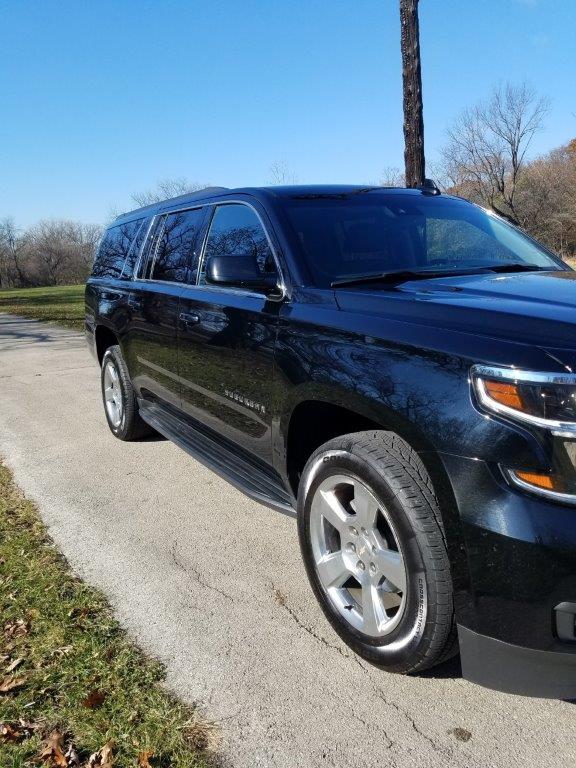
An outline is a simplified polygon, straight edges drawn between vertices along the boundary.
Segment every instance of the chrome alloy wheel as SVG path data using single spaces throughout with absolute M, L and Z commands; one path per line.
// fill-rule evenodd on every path
M 106 410 L 110 421 L 114 428 L 119 427 L 122 421 L 123 411 L 123 396 L 120 383 L 120 379 L 118 371 L 113 361 L 109 359 L 105 364 L 104 373 L 104 397 Z
M 404 612 L 407 577 L 403 554 L 389 514 L 367 485 L 354 477 L 343 475 L 332 475 L 319 485 L 312 500 L 310 515 L 310 535 L 316 572 L 321 585 L 329 600 L 344 620 L 357 630 L 373 638 L 380 638 L 390 633 L 399 623 Z

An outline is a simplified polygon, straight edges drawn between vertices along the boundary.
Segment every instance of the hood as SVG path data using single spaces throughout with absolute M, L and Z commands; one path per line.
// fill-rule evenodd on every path
M 335 290 L 336 300 L 341 310 L 384 315 L 395 319 L 431 325 L 540 346 L 576 349 L 576 271 L 553 271 L 504 274 L 481 274 L 412 281 L 393 287 L 374 285 Z

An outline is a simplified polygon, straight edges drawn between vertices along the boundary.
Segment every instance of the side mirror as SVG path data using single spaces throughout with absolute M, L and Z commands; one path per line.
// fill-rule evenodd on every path
M 254 256 L 248 254 L 235 256 L 211 256 L 208 260 L 206 266 L 206 280 L 208 284 L 235 286 L 271 290 L 277 287 L 278 283 L 277 274 L 263 275 L 259 270 Z

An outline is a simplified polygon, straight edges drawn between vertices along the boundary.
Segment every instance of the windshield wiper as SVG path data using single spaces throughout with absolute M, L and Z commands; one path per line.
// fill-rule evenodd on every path
M 469 275 L 487 272 L 504 273 L 513 272 L 552 271 L 560 269 L 551 265 L 551 268 L 534 265 L 519 263 L 501 263 L 493 265 L 480 265 L 466 269 L 442 270 L 399 270 L 382 273 L 360 275 L 335 280 L 331 282 L 331 287 L 335 288 L 374 283 L 399 283 L 412 280 L 420 280 Z
M 399 270 L 382 273 L 361 275 L 339 279 L 331 282 L 331 287 L 334 288 L 382 282 L 385 283 L 399 283 L 412 280 L 421 280 L 472 274 L 479 272 L 478 268 L 473 269 L 445 270 Z
M 555 265 L 550 267 L 545 267 L 531 264 L 519 263 L 500 263 L 498 264 L 481 267 L 480 269 L 499 273 L 514 272 L 548 271 L 559 271 L 559 267 Z

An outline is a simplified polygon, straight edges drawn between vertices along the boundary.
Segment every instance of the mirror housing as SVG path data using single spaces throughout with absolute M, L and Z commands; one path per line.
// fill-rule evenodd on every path
M 259 271 L 255 258 L 251 255 L 227 256 L 215 256 L 209 258 L 206 265 L 206 283 L 227 286 L 235 286 L 247 288 L 263 289 L 267 292 L 278 287 L 278 274 L 264 275 Z

